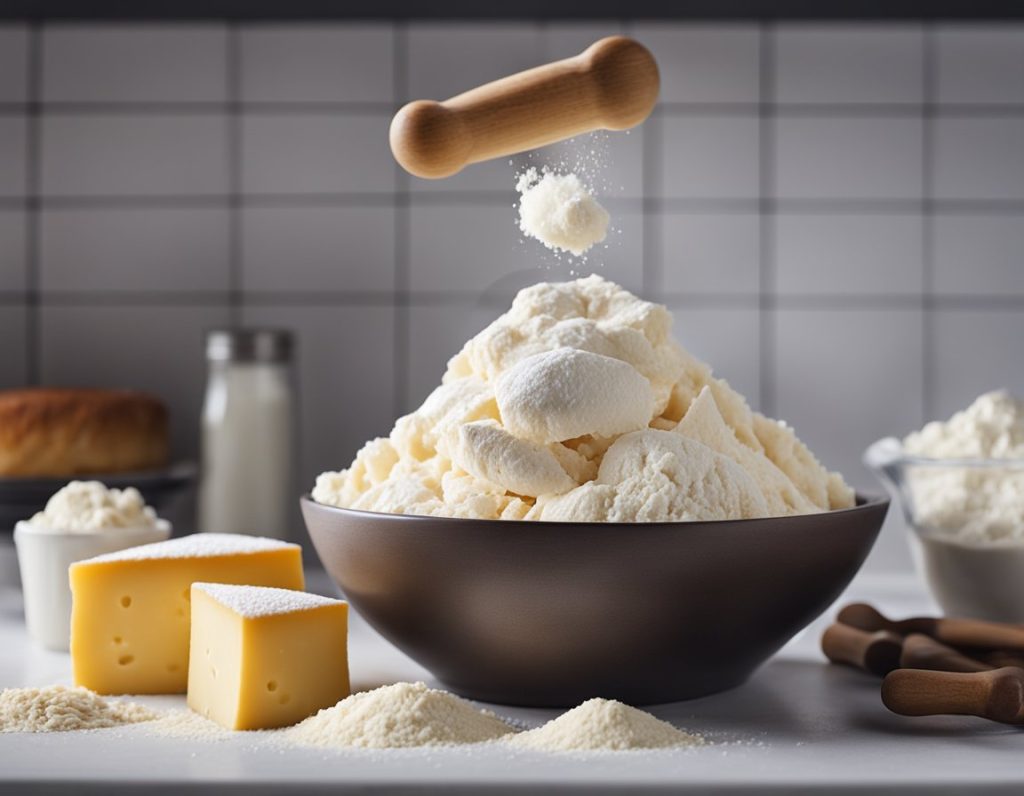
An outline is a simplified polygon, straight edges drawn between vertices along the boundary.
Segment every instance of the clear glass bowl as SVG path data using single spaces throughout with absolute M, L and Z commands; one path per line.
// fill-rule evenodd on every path
M 885 438 L 872 444 L 864 454 L 864 462 L 879 477 L 901 509 L 911 533 L 911 546 L 916 564 L 939 605 L 947 615 L 1024 623 L 1024 459 L 933 459 L 908 455 L 896 438 Z

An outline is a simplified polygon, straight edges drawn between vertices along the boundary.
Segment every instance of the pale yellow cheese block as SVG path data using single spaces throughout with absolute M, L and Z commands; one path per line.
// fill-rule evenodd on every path
M 102 694 L 149 694 L 186 692 L 188 676 L 191 584 L 197 581 L 263 585 L 292 589 L 304 589 L 300 546 L 269 539 L 231 534 L 198 534 L 120 551 L 73 564 L 69 571 L 73 602 L 70 644 L 74 683 Z
M 188 682 L 188 705 L 192 710 L 231 730 L 269 729 L 292 725 L 324 708 L 331 707 L 350 693 L 347 653 L 347 603 L 302 592 L 270 588 L 197 583 L 192 586 L 191 652 Z

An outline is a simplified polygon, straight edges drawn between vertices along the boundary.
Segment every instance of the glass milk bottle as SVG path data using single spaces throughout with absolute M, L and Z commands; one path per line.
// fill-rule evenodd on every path
M 206 346 L 208 377 L 201 423 L 201 478 L 199 490 L 198 521 L 200 531 L 237 533 L 286 538 L 295 497 L 292 480 L 294 457 L 294 403 L 291 368 L 293 342 L 291 333 L 283 330 L 247 329 L 209 331 Z

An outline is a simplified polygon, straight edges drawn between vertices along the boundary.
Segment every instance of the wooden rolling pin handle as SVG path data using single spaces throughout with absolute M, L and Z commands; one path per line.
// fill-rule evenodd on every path
M 861 603 L 854 603 L 844 607 L 837 616 L 837 621 L 867 631 L 887 630 L 905 635 L 911 633 L 921 633 L 932 637 L 945 644 L 957 647 L 1024 651 L 1024 626 L 1020 625 L 971 619 L 918 617 L 895 621 L 888 618 L 869 605 Z
M 903 668 L 934 670 L 952 672 L 979 672 L 991 670 L 996 667 L 986 662 L 969 657 L 950 647 L 923 634 L 912 633 L 903 640 L 899 666 Z
M 443 102 L 419 99 L 401 108 L 392 121 L 389 136 L 394 157 L 409 173 L 426 178 L 442 178 L 459 172 L 465 165 L 532 149 L 597 129 L 623 130 L 641 123 L 653 109 L 661 83 L 656 63 L 650 52 L 636 41 L 619 35 L 602 39 L 577 56 L 535 68 L 480 86 Z
M 898 636 L 887 631 L 869 633 L 849 626 L 836 623 L 826 629 L 821 640 L 822 651 L 830 661 L 853 666 L 877 675 L 884 675 L 898 667 L 901 653 L 902 639 Z
M 898 669 L 888 674 L 882 683 L 882 701 L 889 710 L 900 715 L 915 716 L 954 714 L 959 715 L 973 715 L 1004 723 L 1018 724 L 1023 722 L 1021 711 L 1024 706 L 1024 670 L 1006 667 L 985 672 L 969 673 Z
M 1002 650 L 976 650 L 971 652 L 979 660 L 988 664 L 990 668 L 996 668 L 1012 666 L 1024 669 L 1024 653 Z

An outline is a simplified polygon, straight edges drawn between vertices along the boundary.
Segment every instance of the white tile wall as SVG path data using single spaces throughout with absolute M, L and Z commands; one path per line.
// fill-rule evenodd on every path
M 129 25 L 79 25 L 50 27 L 44 35 L 42 53 L 42 99 L 48 102 L 173 102 L 223 102 L 227 96 L 226 42 L 227 34 L 223 25 L 198 24 L 149 26 Z
M 753 409 L 761 408 L 760 384 L 761 368 L 759 341 L 760 331 L 760 314 L 758 309 L 707 308 L 692 302 L 682 304 L 669 301 L 668 305 L 674 314 L 674 334 L 688 351 L 712 365 L 716 375 L 724 378 L 745 396 Z
M 989 200 L 1024 200 L 1024 118 L 981 118 L 943 118 L 937 121 L 935 133 L 936 159 L 935 183 L 936 197 L 943 199 Z
M 241 57 L 241 97 L 248 102 L 300 103 L 305 102 L 386 102 L 394 99 L 394 33 L 391 26 L 382 24 L 357 24 L 342 27 L 307 24 L 279 25 L 256 24 L 244 27 L 240 37 Z
M 661 121 L 661 163 L 660 196 L 675 198 L 723 199 L 752 199 L 759 195 L 759 123 L 756 116 L 748 114 L 730 116 L 665 116 Z
M 792 424 L 805 442 L 831 469 L 839 469 L 856 488 L 879 491 L 876 482 L 859 461 L 864 449 L 876 439 L 890 435 L 901 436 L 922 424 L 923 383 L 921 361 L 923 353 L 922 322 L 920 310 L 857 310 L 837 308 L 825 310 L 778 309 L 774 322 L 777 349 L 774 376 L 778 416 Z
M 346 291 L 380 291 L 390 295 L 395 283 L 395 209 L 388 207 L 247 207 L 242 214 L 242 260 L 244 264 L 243 285 L 246 290 L 291 292 Z
M 27 188 L 27 121 L 23 115 L 11 115 L 9 116 L 0 116 L 0 197 L 14 197 L 23 195 Z
M 194 306 L 55 306 L 42 307 L 40 351 L 41 380 L 50 385 L 127 388 L 146 390 L 161 396 L 172 408 L 172 451 L 176 457 L 196 458 L 198 450 L 199 417 L 205 380 L 204 333 L 207 329 L 225 326 L 230 321 L 226 307 Z
M 23 307 L 0 304 L 0 338 L 3 342 L 3 356 L 0 356 L 0 389 L 23 387 L 28 377 L 27 364 L 28 353 L 27 338 L 27 310 Z
M 777 100 L 784 103 L 914 103 L 923 100 L 923 32 L 919 26 L 900 27 L 871 25 L 796 25 L 778 32 L 775 45 L 777 53 L 775 81 Z
M 410 282 L 412 290 L 422 292 L 483 292 L 495 282 L 511 272 L 536 271 L 538 278 L 544 272 L 538 268 L 538 258 L 550 258 L 539 242 L 524 239 L 519 232 L 511 202 L 492 205 L 461 206 L 456 214 L 450 206 L 418 205 L 411 206 L 409 241 Z
M 775 241 L 776 290 L 783 295 L 805 295 L 839 293 L 850 295 L 919 295 L 923 284 L 923 237 L 921 216 L 914 214 L 782 214 L 777 219 Z
M 413 23 L 408 29 L 409 98 L 443 100 L 476 86 L 537 65 L 542 62 L 543 46 L 537 25 L 526 23 Z
M 403 411 L 410 411 L 416 408 L 441 382 L 448 360 L 460 350 L 465 341 L 484 328 L 500 314 L 500 309 L 478 303 L 466 303 L 450 306 L 419 306 L 411 308 L 409 315 L 409 378 L 407 392 L 403 404 Z
M 1021 366 L 1021 344 L 1024 339 L 1024 312 L 1018 309 L 992 309 L 988 310 L 944 310 L 936 314 L 932 321 L 934 338 L 934 411 L 937 418 L 947 418 L 970 403 L 978 394 L 992 389 L 1007 388 L 1019 396 L 1024 394 L 1024 370 Z
M 0 210 L 0 291 L 15 291 L 24 290 L 27 284 L 26 261 L 26 213 L 21 210 Z
M 631 26 L 631 34 L 651 49 L 658 62 L 662 80 L 661 101 L 684 103 L 755 103 L 759 100 L 760 32 L 755 26 L 744 24 L 685 24 L 645 22 Z
M 664 213 L 657 218 L 660 259 L 659 265 L 661 286 L 664 291 L 689 295 L 712 294 L 756 295 L 760 288 L 760 217 L 751 213 L 714 214 L 674 214 Z
M 934 289 L 936 293 L 948 295 L 971 295 L 1024 296 L 1024 216 L 1017 214 L 996 214 L 974 215 L 939 214 L 934 221 L 934 246 L 935 250 Z
M 161 196 L 223 194 L 228 188 L 227 127 L 225 114 L 216 113 L 176 114 L 168 112 L 157 114 L 74 114 L 54 113 L 43 118 L 41 142 L 42 152 L 41 185 L 43 193 L 54 195 L 115 196 L 120 195 L 157 195 Z
M 913 118 L 851 117 L 812 118 L 799 117 L 779 118 L 775 125 L 775 147 L 777 172 L 777 196 L 786 199 L 914 199 L 920 197 L 922 190 L 922 122 Z
M 90 208 L 48 209 L 41 214 L 39 269 L 41 286 L 44 291 L 122 292 L 127 291 L 225 291 L 229 289 L 229 234 L 228 213 L 225 208 L 129 208 L 111 209 Z M 83 261 L 91 265 L 87 268 L 82 267 Z
M 14 102 L 25 101 L 27 94 L 28 52 L 28 31 L 24 25 L 0 25 L 0 102 Z
M 245 309 L 242 321 L 250 325 L 292 329 L 298 335 L 297 368 L 301 410 L 300 425 L 302 457 L 298 475 L 303 489 L 310 489 L 317 472 L 346 467 L 363 443 L 373 437 L 388 434 L 394 422 L 394 381 L 391 360 L 386 354 L 394 349 L 394 310 L 390 307 L 358 306 L 315 306 L 252 306 Z
M 937 60 L 938 96 L 940 101 L 959 104 L 1024 103 L 1024 82 L 1020 79 L 1024 71 L 1024 32 L 1019 25 L 975 25 L 968 26 L 948 25 L 940 28 L 936 34 L 938 56 Z
M 250 113 L 244 117 L 242 127 L 242 189 L 247 194 L 304 194 L 368 193 L 393 191 L 395 184 L 395 168 L 388 146 L 389 113 L 359 113 L 345 115 L 314 113 L 292 115 L 261 113 Z
M 618 35 L 624 35 L 624 25 L 615 21 L 575 21 L 573 22 L 553 22 L 543 23 L 541 27 L 541 57 L 543 61 L 562 59 L 577 55 L 602 38 Z
M 203 378 L 202 330 L 231 321 L 292 327 L 299 333 L 305 483 L 321 468 L 344 466 L 365 438 L 388 431 L 399 408 L 412 408 L 437 384 L 449 355 L 506 307 L 513 291 L 538 280 L 600 272 L 651 298 L 671 300 L 681 340 L 764 409 L 792 421 L 820 457 L 872 492 L 878 487 L 858 462 L 863 447 L 878 435 L 911 430 L 930 412 L 947 415 L 996 382 L 1024 391 L 1019 358 L 1024 312 L 1024 133 L 1023 26 L 899 25 L 594 23 L 346 24 L 60 25 L 30 36 L 24 26 L 0 26 L 0 379 L 5 387 L 26 382 L 128 384 L 159 391 L 173 407 L 177 455 L 193 457 Z M 579 52 L 593 40 L 622 30 L 652 48 L 662 69 L 662 103 L 654 118 L 631 134 L 604 134 L 507 161 L 472 166 L 453 179 L 428 183 L 399 173 L 387 147 L 388 124 L 395 103 L 416 97 L 443 98 L 508 72 Z M 583 263 L 555 257 L 516 229 L 512 177 L 526 162 L 557 163 L 568 155 L 582 162 L 612 213 L 616 232 Z M 873 560 L 877 566 L 906 566 L 902 529 L 887 529 Z M 39 142 L 30 148 L 27 122 L 38 109 Z M 39 85 L 29 86 L 28 63 L 41 65 Z

